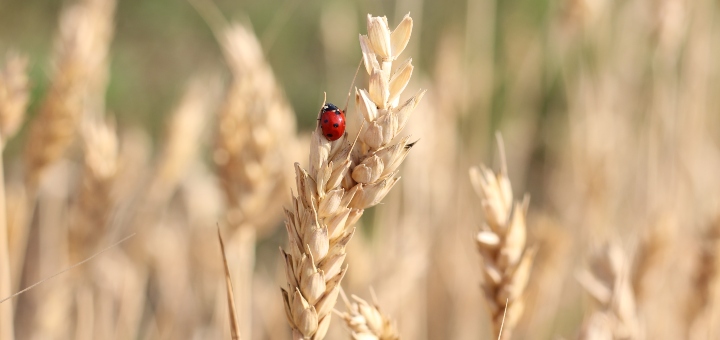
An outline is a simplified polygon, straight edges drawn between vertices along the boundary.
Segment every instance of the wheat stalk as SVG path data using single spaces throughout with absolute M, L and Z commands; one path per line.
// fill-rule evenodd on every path
M 353 302 L 350 302 L 342 289 L 341 294 L 348 311 L 344 313 L 336 312 L 343 320 L 350 331 L 352 339 L 357 340 L 399 340 L 400 336 L 395 325 L 395 321 L 381 311 L 374 292 L 371 289 L 371 295 L 374 302 L 371 304 L 355 295 L 352 295 Z
M 473 186 L 480 199 L 485 218 L 485 222 L 476 238 L 478 250 L 483 260 L 483 278 L 482 288 L 491 315 L 494 337 L 499 338 L 503 327 L 502 339 L 510 339 L 513 330 L 524 310 L 524 293 L 533 263 L 535 251 L 526 247 L 526 218 L 528 202 L 527 196 L 523 203 L 513 201 L 512 187 L 508 177 L 502 138 L 498 135 L 498 142 L 501 161 L 501 171 L 496 174 L 491 170 L 482 165 L 470 169 L 470 176 Z
M 27 71 L 27 58 L 11 52 L 6 58 L 5 63 L 0 71 L 0 297 L 9 296 L 12 290 L 12 275 L 10 267 L 9 238 L 7 222 L 4 169 L 4 165 L 2 153 L 6 141 L 10 139 L 16 133 L 25 114 L 29 98 L 29 89 Z M 14 339 L 13 314 L 13 303 L 7 303 L 0 307 L 0 339 Z
M 600 339 L 610 333 L 612 339 L 644 339 L 644 334 L 637 313 L 634 294 L 632 290 L 630 279 L 630 265 L 626 255 L 618 246 L 611 244 L 604 247 L 601 252 L 595 255 L 590 263 L 590 270 L 583 270 L 577 274 L 577 279 L 594 299 L 600 304 L 601 309 L 590 317 L 581 330 L 580 339 Z
M 397 106 L 401 93 L 409 81 L 412 70 L 410 59 L 393 70 L 393 63 L 408 43 L 412 28 L 412 19 L 407 14 L 394 31 L 390 31 L 385 17 L 367 17 L 368 36 L 360 35 L 360 41 L 365 67 L 370 76 L 369 90 L 356 90 L 356 104 L 364 119 L 355 151 L 346 134 L 331 143 L 323 135 L 318 126 L 311 137 L 309 170 L 305 170 L 295 163 L 297 195 L 293 197 L 291 208 L 285 210 L 289 247 L 287 252 L 283 251 L 285 261 L 287 288 L 282 290 L 287 318 L 292 329 L 293 339 L 323 339 L 329 327 L 331 312 L 339 294 L 340 283 L 347 269 L 343 264 L 346 254 L 345 248 L 355 231 L 353 226 L 365 209 L 379 203 L 397 181 L 396 170 L 413 145 L 406 137 L 394 142 L 425 91 L 420 92 L 401 105 Z

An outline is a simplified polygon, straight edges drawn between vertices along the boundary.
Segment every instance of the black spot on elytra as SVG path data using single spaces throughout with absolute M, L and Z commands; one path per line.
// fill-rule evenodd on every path
M 324 123 L 328 123 L 328 120 L 326 119 L 325 118 Z
M 332 133 L 328 133 L 327 135 L 328 137 L 332 137 L 334 135 Z
M 336 128 L 340 127 L 339 126 L 339 124 L 336 123 L 332 125 L 335 127 Z

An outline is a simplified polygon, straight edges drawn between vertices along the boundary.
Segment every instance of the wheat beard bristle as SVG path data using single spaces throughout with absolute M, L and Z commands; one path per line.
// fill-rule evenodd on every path
M 598 301 L 601 307 L 599 311 L 595 312 L 584 324 L 579 339 L 597 339 L 608 334 L 615 339 L 643 339 L 645 335 L 636 312 L 635 298 L 630 281 L 630 267 L 628 258 L 619 246 L 612 244 L 608 244 L 590 260 L 590 269 L 578 272 L 577 279 L 593 298 Z

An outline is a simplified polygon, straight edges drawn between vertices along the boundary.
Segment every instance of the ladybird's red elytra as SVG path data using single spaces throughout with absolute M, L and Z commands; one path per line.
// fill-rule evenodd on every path
M 320 113 L 319 122 L 322 132 L 326 139 L 330 141 L 334 141 L 340 138 L 345 132 L 345 128 L 346 124 L 345 119 L 345 113 L 337 107 L 330 103 L 326 103 L 322 108 Z

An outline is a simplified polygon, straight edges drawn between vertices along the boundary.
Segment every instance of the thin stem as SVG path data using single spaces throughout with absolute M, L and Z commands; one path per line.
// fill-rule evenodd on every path
M 12 283 L 10 266 L 8 234 L 5 196 L 3 160 L 2 151 L 4 147 L 1 135 L 0 137 L 0 297 L 10 296 L 12 290 L 11 285 Z M 0 340 L 9 340 L 14 339 L 14 326 L 13 322 L 14 316 L 13 303 L 0 305 Z

